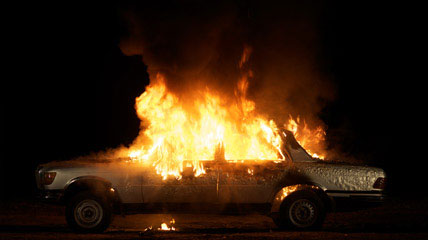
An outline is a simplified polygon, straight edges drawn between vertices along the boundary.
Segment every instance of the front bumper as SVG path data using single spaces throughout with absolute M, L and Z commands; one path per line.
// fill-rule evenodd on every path
M 328 196 L 333 199 L 334 205 L 334 209 L 337 211 L 351 211 L 365 209 L 379 206 L 385 201 L 386 197 L 385 192 L 378 191 L 356 192 L 340 192 L 327 192 Z

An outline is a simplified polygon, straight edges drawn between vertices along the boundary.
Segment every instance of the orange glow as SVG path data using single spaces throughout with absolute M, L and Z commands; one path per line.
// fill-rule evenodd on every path
M 162 223 L 160 228 L 158 228 L 158 230 L 163 231 L 174 231 L 177 229 L 174 226 L 168 227 L 167 223 Z M 175 220 L 173 218 L 170 222 L 171 225 L 175 224 Z
M 305 121 L 301 122 L 300 117 L 297 117 L 295 121 L 290 114 L 289 123 L 284 124 L 284 128 L 292 132 L 296 139 L 299 143 L 311 156 L 315 158 L 324 159 L 326 154 L 324 148 L 323 150 L 322 144 L 325 140 L 326 133 L 322 127 L 318 126 L 314 129 L 309 128 Z
M 248 80 L 254 76 L 250 70 L 243 73 L 235 88 L 234 96 L 225 96 L 208 88 L 192 90 L 192 99 L 181 99 L 168 89 L 164 76 L 158 73 L 143 93 L 136 100 L 135 108 L 138 116 L 142 121 L 140 134 L 128 150 L 127 154 L 133 161 L 149 166 L 153 166 L 156 171 L 165 181 L 169 176 L 181 180 L 183 167 L 193 167 L 194 176 L 202 176 L 205 172 L 203 161 L 212 160 L 240 161 L 249 160 L 271 160 L 278 162 L 285 159 L 281 149 L 282 145 L 281 133 L 275 122 L 257 113 L 255 102 L 247 99 Z M 317 132 L 308 131 L 306 125 L 301 129 L 299 123 L 290 118 L 290 122 L 286 127 L 291 126 L 301 145 L 309 147 L 313 136 L 318 137 Z M 252 50 L 246 47 L 239 63 L 240 70 L 245 65 Z M 250 176 L 254 173 L 249 171 Z M 325 132 L 320 132 L 321 136 Z
M 217 159 L 233 160 L 248 159 L 275 160 L 284 159 L 281 149 L 282 141 L 276 124 L 254 113 L 254 103 L 244 98 L 240 99 L 241 106 L 236 104 L 229 106 L 219 97 L 207 90 L 203 93 L 203 97 L 194 101 L 193 112 L 187 111 L 179 99 L 167 90 L 162 76 L 158 75 L 156 84 L 148 86 L 146 90 L 136 101 L 136 107 L 138 115 L 147 126 L 131 148 L 129 155 L 133 160 L 154 166 L 157 172 L 165 179 L 170 175 L 180 180 L 185 160 L 191 162 L 196 176 L 204 174 L 203 161 Z M 238 109 L 243 111 L 239 114 Z
M 280 203 L 281 202 L 289 195 L 294 192 L 298 190 L 301 190 L 307 188 L 317 189 L 317 187 L 310 185 L 304 185 L 298 184 L 296 185 L 288 186 L 281 189 L 281 191 L 277 194 L 276 199 L 277 201 L 278 199 Z

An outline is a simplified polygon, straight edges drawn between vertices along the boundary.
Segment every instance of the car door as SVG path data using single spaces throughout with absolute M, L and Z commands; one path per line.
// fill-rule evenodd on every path
M 216 168 L 206 163 L 204 167 L 206 173 L 195 177 L 193 170 L 193 165 L 185 167 L 183 170 L 181 179 L 177 179 L 173 177 L 170 177 L 165 180 L 159 175 L 154 172 L 149 170 L 143 174 L 142 190 L 143 194 L 144 203 L 185 203 L 208 202 L 217 202 L 217 186 L 218 176 Z
M 136 163 L 128 163 L 120 165 L 115 165 L 111 166 L 111 170 L 108 172 L 112 173 L 109 178 L 113 184 L 114 189 L 118 192 L 120 198 L 123 203 L 142 203 L 143 200 L 141 188 L 142 183 L 142 179 L 144 168 L 140 164 Z
M 234 162 L 227 162 L 219 166 L 219 188 L 218 193 L 220 202 L 225 203 L 266 203 L 270 201 L 272 193 L 275 187 L 275 184 L 283 171 L 279 165 L 277 165 L 282 163 L 275 163 L 272 161 L 247 161 L 243 162 L 238 161 Z

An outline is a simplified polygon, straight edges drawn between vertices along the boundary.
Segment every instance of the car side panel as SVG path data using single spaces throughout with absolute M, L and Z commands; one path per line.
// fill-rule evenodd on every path
M 183 203 L 206 202 L 217 202 L 217 170 L 206 169 L 206 174 L 194 178 L 193 172 L 188 174 L 184 173 L 181 179 L 175 179 L 173 176 L 163 180 L 162 177 L 152 171 L 148 171 L 144 174 L 142 188 L 144 203 Z

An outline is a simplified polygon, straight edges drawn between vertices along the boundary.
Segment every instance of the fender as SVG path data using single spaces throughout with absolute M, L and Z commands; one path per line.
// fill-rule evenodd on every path
M 303 190 L 321 191 L 323 190 L 319 187 L 314 185 L 302 184 L 295 184 L 297 185 L 292 185 L 284 187 L 276 193 L 271 205 L 271 213 L 276 213 L 280 211 L 280 207 L 284 199 L 292 193 L 296 191 Z
M 65 184 L 64 191 L 68 191 L 67 190 L 70 186 L 71 185 L 77 182 L 90 180 L 93 181 L 93 180 L 102 182 L 107 187 L 111 187 L 112 185 L 109 181 L 103 178 L 96 176 L 90 175 L 86 175 L 88 176 L 81 176 L 71 179 Z
M 79 191 L 84 190 L 92 190 L 96 192 L 105 194 L 113 203 L 120 203 L 121 200 L 117 192 L 112 186 L 111 182 L 103 178 L 96 176 L 88 175 L 86 176 L 80 176 L 72 179 L 67 182 L 64 188 L 64 196 L 66 200 L 74 194 Z

